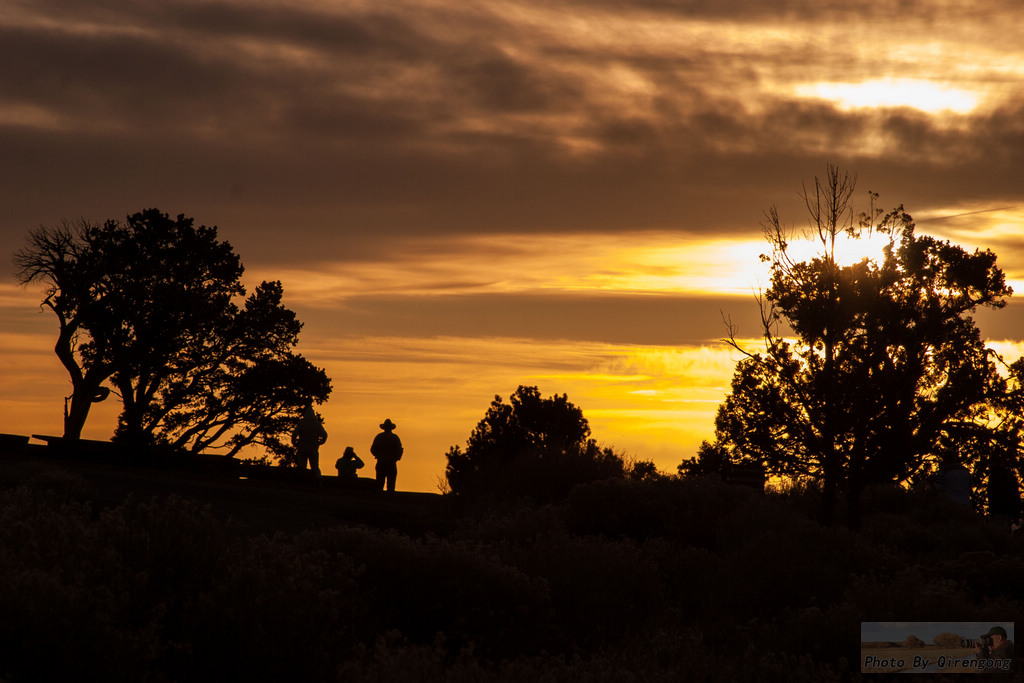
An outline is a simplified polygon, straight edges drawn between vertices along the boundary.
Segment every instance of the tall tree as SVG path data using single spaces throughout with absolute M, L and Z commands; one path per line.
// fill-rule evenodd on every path
M 195 226 L 193 219 L 180 215 L 175 220 L 153 208 L 130 216 L 124 222 L 109 220 L 102 225 L 86 223 L 39 229 L 29 234 L 29 246 L 15 254 L 21 283 L 43 281 L 46 287 L 43 304 L 56 314 L 60 328 L 55 350 L 72 378 L 71 408 L 66 411 L 65 438 L 79 438 L 91 403 L 110 381 L 124 403 L 115 437 L 129 442 L 163 442 L 197 451 L 216 446 L 227 448 L 230 454 L 251 443 L 264 443 L 274 452 L 280 451 L 279 437 L 307 401 L 324 401 L 331 390 L 325 374 L 291 351 L 302 325 L 282 303 L 281 283 L 262 283 L 240 309 L 234 299 L 246 296 L 241 281 L 243 266 L 229 243 L 218 240 L 216 227 Z
M 54 351 L 69 374 L 73 393 L 65 400 L 64 419 L 64 437 L 79 439 L 93 402 L 105 399 L 109 393 L 109 388 L 102 386 L 114 371 L 112 355 L 105 345 L 105 338 L 91 339 L 87 327 L 96 326 L 109 315 L 104 296 L 103 279 L 117 264 L 105 262 L 107 254 L 90 250 L 89 236 L 94 227 L 83 220 L 73 224 L 66 223 L 56 227 L 43 226 L 29 233 L 28 246 L 15 253 L 14 260 L 21 285 L 39 282 L 44 284 L 44 296 L 41 307 L 50 309 L 57 318 L 59 326 Z
M 928 459 L 962 446 L 964 433 L 986 441 L 997 436 L 987 425 L 986 413 L 1005 389 L 993 352 L 986 348 L 971 315 L 978 306 L 1001 307 L 1011 293 L 991 251 L 968 252 L 950 243 L 915 234 L 913 219 L 900 207 L 884 216 L 873 208 L 855 223 L 851 201 L 856 179 L 830 166 L 824 182 L 816 178 L 814 189 L 803 193 L 818 251 L 813 258 L 797 262 L 791 255 L 792 240 L 774 207 L 766 213 L 765 234 L 773 251 L 762 258 L 771 263 L 771 286 L 761 299 L 764 349 L 739 361 L 728 396 L 716 416 L 716 438 L 734 456 L 758 459 L 774 474 L 814 477 L 822 482 L 825 515 L 830 517 L 839 493 L 846 492 L 852 526 L 859 523 L 859 494 L 869 482 L 904 481 L 920 471 Z M 881 255 L 844 266 L 838 257 L 843 240 L 865 237 L 878 232 L 887 239 Z

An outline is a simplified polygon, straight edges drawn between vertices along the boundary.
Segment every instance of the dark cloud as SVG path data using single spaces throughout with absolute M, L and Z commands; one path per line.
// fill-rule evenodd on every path
M 0 105 L 0 142 L 5 150 L 0 231 L 20 235 L 26 226 L 84 215 L 98 220 L 153 205 L 220 224 L 259 259 L 371 254 L 402 235 L 439 235 L 462 232 L 559 232 L 673 230 L 722 235 L 755 232 L 765 206 L 792 202 L 799 186 L 831 161 L 861 172 L 862 184 L 911 209 L 948 201 L 1014 203 L 1021 193 L 1016 173 L 1024 147 L 1023 108 L 1011 100 L 997 110 L 962 119 L 956 125 L 909 110 L 839 110 L 827 101 L 809 101 L 770 87 L 770 79 L 876 73 L 883 58 L 866 49 L 852 63 L 849 52 L 823 45 L 821 34 L 805 27 L 791 39 L 737 48 L 729 31 L 759 18 L 799 16 L 805 24 L 839 12 L 860 13 L 864 24 L 883 29 L 885 13 L 871 15 L 866 3 L 710 2 L 602 4 L 608 17 L 628 17 L 640 9 L 720 22 L 721 45 L 711 30 L 694 44 L 673 49 L 615 34 L 562 40 L 557 27 L 542 27 L 473 8 L 420 6 L 410 3 L 327 11 L 263 3 L 111 2 L 23 4 L 19 20 L 0 26 L 0 100 L 22 109 L 6 118 Z M 909 21 L 922 15 L 922 6 L 903 2 Z M 310 239 L 279 241 L 281 235 L 298 230 Z M 524 4 L 522 10 L 553 11 L 557 6 Z
M 350 301 L 339 311 L 328 312 L 297 307 L 307 326 L 327 328 L 342 319 L 347 334 L 379 336 L 440 337 L 444 336 L 521 338 L 576 341 L 596 340 L 618 344 L 657 345 L 712 344 L 728 335 L 723 315 L 731 318 L 741 336 L 758 337 L 759 310 L 753 298 L 712 298 L 661 296 L 568 296 L 492 295 L 401 298 L 369 297 Z
M 536 69 L 499 54 L 491 54 L 469 64 L 455 64 L 450 75 L 462 82 L 456 89 L 464 90 L 468 99 L 487 112 L 518 112 L 553 109 L 574 97 L 582 96 L 582 90 L 567 83 L 553 83 Z

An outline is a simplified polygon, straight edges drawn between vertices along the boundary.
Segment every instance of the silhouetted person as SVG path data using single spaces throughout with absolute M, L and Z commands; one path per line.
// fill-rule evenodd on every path
M 1016 473 L 1004 465 L 993 462 L 989 466 L 988 496 L 989 512 L 992 519 L 1000 528 L 1009 529 L 1019 519 L 1021 500 Z
M 402 458 L 403 448 L 400 438 L 392 431 L 397 427 L 389 418 L 379 426 L 383 431 L 375 437 L 370 449 L 372 455 L 377 459 L 376 469 L 376 480 L 380 489 L 384 491 L 386 483 L 387 491 L 394 492 L 397 476 L 397 462 Z
M 345 448 L 345 450 L 342 456 L 336 462 L 336 468 L 338 472 L 338 477 L 344 479 L 357 479 L 357 470 L 364 466 L 364 462 L 360 459 L 351 446 Z
M 319 459 L 319 446 L 326 442 L 328 435 L 320 420 L 314 411 L 312 405 L 307 405 L 299 422 L 292 434 L 292 443 L 296 450 L 298 467 L 304 470 L 308 461 L 310 469 L 316 474 L 320 476 Z
M 936 488 L 951 500 L 965 507 L 970 507 L 971 503 L 972 479 L 970 471 L 954 456 L 949 456 L 943 459 L 942 467 L 935 479 Z

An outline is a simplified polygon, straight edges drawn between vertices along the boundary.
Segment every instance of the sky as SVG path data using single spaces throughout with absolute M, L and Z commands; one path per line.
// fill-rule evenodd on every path
M 333 378 L 333 395 L 321 409 L 330 437 L 320 457 L 328 468 L 348 444 L 364 457 L 380 422 L 390 417 L 406 446 L 398 488 L 436 492 L 449 446 L 463 445 L 495 395 L 507 398 L 522 383 L 567 396 L 584 411 L 597 442 L 671 472 L 713 434 L 713 419 L 740 354 L 721 342 L 730 319 L 743 339 L 759 336 L 756 292 L 766 286 L 761 221 L 772 204 L 797 231 L 806 224 L 798 191 L 831 163 L 858 175 L 857 208 L 866 211 L 871 190 L 886 210 L 902 203 L 917 221 L 918 231 L 996 253 L 1012 285 L 1024 295 L 1024 23 L 1011 0 L 679 0 L 355 1 L 323 0 L 84 0 L 8 0 L 0 7 L 0 244 L 12 255 L 32 228 L 85 218 L 97 222 L 153 207 L 215 226 L 241 257 L 250 289 L 264 279 L 283 281 L 286 302 L 305 324 L 297 350 Z M 0 432 L 59 434 L 69 381 L 52 351 L 56 320 L 39 309 L 39 287 L 18 287 L 9 258 L 0 282 Z M 1024 337 L 1022 309 L 1013 299 L 1004 310 L 978 314 L 979 325 L 993 346 L 1015 358 Z M 111 399 L 94 410 L 84 434 L 107 439 L 113 431 L 118 407 Z

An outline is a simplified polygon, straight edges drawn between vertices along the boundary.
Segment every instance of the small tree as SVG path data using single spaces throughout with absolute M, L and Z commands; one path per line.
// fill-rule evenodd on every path
M 624 460 L 608 448 L 601 449 L 590 436 L 590 428 L 580 409 L 568 401 L 566 394 L 543 398 L 537 387 L 519 386 L 506 405 L 498 395 L 468 439 L 465 449 L 455 446 L 449 448 L 445 473 L 447 490 L 456 495 L 489 495 L 503 497 L 523 496 L 541 500 L 550 500 L 562 497 L 577 484 L 604 478 L 625 476 Z
M 729 450 L 722 443 L 714 443 L 704 440 L 698 449 L 697 457 L 682 461 L 676 469 L 680 477 L 687 478 L 693 478 L 710 475 L 724 476 L 725 470 L 729 462 L 730 456 Z
M 937 635 L 932 641 L 941 648 L 951 649 L 960 647 L 962 638 L 959 635 L 947 632 Z
M 925 642 L 913 635 L 909 635 L 908 638 L 903 641 L 902 646 L 911 649 L 916 649 L 925 647 Z

